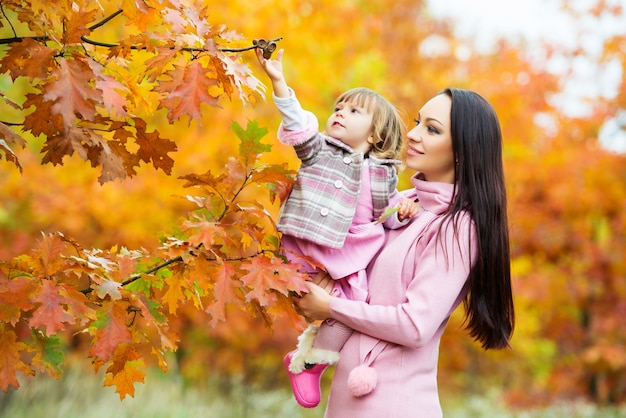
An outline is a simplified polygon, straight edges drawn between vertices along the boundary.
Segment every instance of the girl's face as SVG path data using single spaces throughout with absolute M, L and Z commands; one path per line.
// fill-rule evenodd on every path
M 356 102 L 350 101 L 337 103 L 333 112 L 327 121 L 325 131 L 326 134 L 339 140 L 350 146 L 353 150 L 365 153 L 369 151 L 373 142 L 373 112 L 366 107 L 359 106 Z
M 427 181 L 454 183 L 454 163 L 451 133 L 451 124 L 450 120 L 452 103 L 450 97 L 444 94 L 440 94 L 428 101 L 421 109 L 416 120 L 416 126 L 407 133 L 408 143 L 406 154 L 406 166 L 411 169 L 422 173 Z

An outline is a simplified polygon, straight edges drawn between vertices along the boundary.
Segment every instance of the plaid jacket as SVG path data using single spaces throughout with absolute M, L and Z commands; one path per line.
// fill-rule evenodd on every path
M 369 165 L 364 164 L 364 155 L 353 151 L 349 146 L 338 140 L 317 132 L 311 138 L 299 143 L 291 142 L 301 162 L 294 187 L 281 209 L 277 226 L 282 233 L 332 248 L 342 247 L 356 211 L 357 198 L 361 190 L 361 171 L 365 166 L 370 169 L 372 200 L 374 208 L 373 219 L 377 219 L 388 205 L 391 198 L 397 193 L 396 188 L 398 180 L 394 165 L 401 162 L 397 160 L 382 160 L 369 155 Z M 288 132 L 282 131 L 285 136 Z

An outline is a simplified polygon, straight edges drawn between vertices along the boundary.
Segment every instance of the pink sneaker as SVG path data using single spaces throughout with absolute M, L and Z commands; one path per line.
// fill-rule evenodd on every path
M 306 408 L 311 408 L 315 407 L 319 404 L 321 396 L 321 390 L 320 386 L 321 376 L 324 371 L 328 366 L 327 364 L 316 364 L 310 369 L 306 369 L 299 373 L 294 373 L 289 370 L 289 365 L 294 352 L 293 351 L 284 356 L 283 362 L 289 376 L 290 381 L 293 393 L 296 400 L 300 405 Z

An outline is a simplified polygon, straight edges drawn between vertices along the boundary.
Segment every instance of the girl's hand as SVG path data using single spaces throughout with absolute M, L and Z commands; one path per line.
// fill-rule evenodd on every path
M 415 217 L 422 205 L 418 202 L 406 198 L 402 199 L 398 205 L 398 219 L 401 221 L 406 220 L 404 219 Z
M 330 294 L 334 288 L 335 281 L 331 277 L 328 272 L 324 271 L 320 271 L 316 276 L 311 279 L 311 281 L 323 289 Z
M 256 48 L 255 50 L 258 61 L 270 79 L 273 87 L 274 93 L 277 97 L 290 97 L 290 91 L 287 85 L 283 74 L 282 61 L 284 50 L 280 49 L 277 53 L 275 59 L 265 59 L 263 56 L 263 52 L 260 48 Z
M 255 51 L 258 60 L 261 66 L 264 70 L 272 82 L 280 81 L 284 78 L 283 74 L 282 61 L 282 57 L 284 53 L 284 49 L 280 49 L 277 53 L 275 59 L 267 59 L 263 57 L 263 52 L 260 48 L 256 48 Z

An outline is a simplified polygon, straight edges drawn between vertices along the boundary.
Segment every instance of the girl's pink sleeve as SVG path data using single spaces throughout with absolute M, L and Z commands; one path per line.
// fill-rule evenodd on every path
M 288 130 L 281 124 L 278 131 L 278 138 L 280 142 L 286 145 L 294 146 L 302 144 L 313 137 L 318 133 L 318 122 L 316 117 L 311 112 L 305 111 L 307 123 L 304 129 L 298 130 Z

